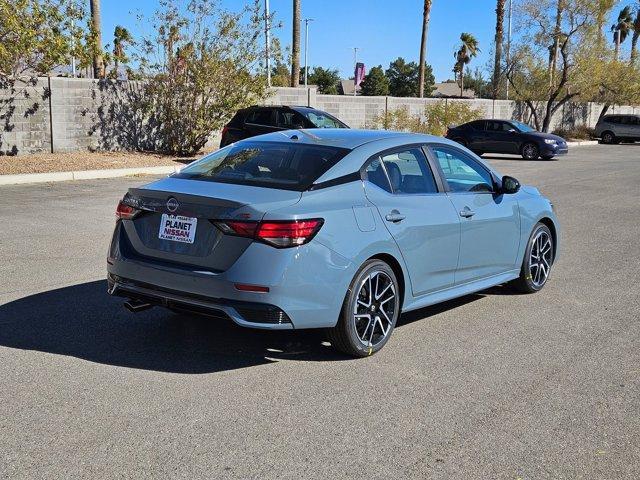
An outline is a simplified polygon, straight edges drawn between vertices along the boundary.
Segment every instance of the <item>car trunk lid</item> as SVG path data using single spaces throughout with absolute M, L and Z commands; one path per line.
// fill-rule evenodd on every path
M 124 222 L 125 233 L 135 256 L 214 271 L 224 271 L 234 263 L 251 243 L 252 239 L 223 234 L 211 221 L 223 219 L 240 219 L 246 221 L 260 221 L 267 211 L 298 203 L 301 192 L 266 188 L 169 177 L 141 188 L 130 188 L 126 196 L 126 203 L 142 211 L 132 219 Z M 161 231 L 171 220 L 189 224 L 194 230 L 192 239 L 180 241 L 161 238 Z

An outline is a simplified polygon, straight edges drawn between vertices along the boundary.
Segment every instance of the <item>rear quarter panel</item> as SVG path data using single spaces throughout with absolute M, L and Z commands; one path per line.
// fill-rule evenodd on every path
M 364 194 L 363 182 L 359 180 L 353 182 L 303 193 L 300 202 L 293 206 L 271 211 L 265 215 L 265 220 L 273 220 L 291 218 L 324 218 L 324 224 L 312 242 L 318 242 L 348 262 L 348 266 L 344 269 L 337 284 L 331 285 L 332 295 L 336 296 L 341 304 L 352 280 L 360 266 L 369 258 L 383 254 L 392 256 L 402 268 L 402 280 L 405 285 L 410 285 L 404 262 L 395 242 L 384 225 L 373 204 L 370 203 Z M 325 265 L 318 265 L 317 269 L 308 271 L 310 278 L 321 276 Z M 405 288 L 405 297 L 411 291 Z M 331 274 L 332 281 L 335 281 L 335 275 Z

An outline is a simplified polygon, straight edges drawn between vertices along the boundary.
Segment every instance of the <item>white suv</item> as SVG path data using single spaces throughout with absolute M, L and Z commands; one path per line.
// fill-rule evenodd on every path
M 606 115 L 599 120 L 595 128 L 595 135 L 601 139 L 603 143 L 607 144 L 616 143 L 623 140 L 629 140 L 633 141 L 640 140 L 640 115 L 626 114 L 617 114 L 615 115 Z

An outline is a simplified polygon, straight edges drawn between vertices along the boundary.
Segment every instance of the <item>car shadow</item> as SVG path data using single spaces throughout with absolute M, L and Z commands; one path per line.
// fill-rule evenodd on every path
M 557 161 L 563 156 L 558 156 L 547 160 L 540 158 L 533 160 L 529 160 L 525 159 L 521 156 L 516 154 L 512 155 L 505 154 L 503 155 L 487 154 L 483 154 L 479 157 L 483 159 L 494 160 L 504 160 L 502 161 L 509 160 L 509 161 L 516 160 L 526 162 L 544 162 Z
M 122 306 L 123 299 L 112 297 L 106 293 L 106 281 L 94 281 L 35 294 L 0 305 L 0 346 L 71 356 L 98 363 L 140 369 L 187 374 L 210 373 L 267 364 L 286 359 L 302 361 L 334 361 L 351 359 L 332 349 L 322 330 L 271 331 L 242 328 L 231 322 L 201 316 L 176 314 L 161 308 L 154 308 L 135 314 L 126 311 Z M 398 327 L 430 317 L 484 297 L 484 294 L 476 294 L 404 314 L 398 320 Z

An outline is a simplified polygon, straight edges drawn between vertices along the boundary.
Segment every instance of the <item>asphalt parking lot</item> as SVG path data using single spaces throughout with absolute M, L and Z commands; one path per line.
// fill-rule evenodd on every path
M 640 144 L 632 145 L 575 147 L 567 157 L 548 162 L 492 157 L 487 160 L 504 173 L 539 187 L 556 205 L 563 226 L 561 256 L 544 291 L 535 295 L 515 295 L 501 287 L 403 316 L 389 344 L 376 356 L 354 361 L 333 352 L 317 332 L 260 332 L 204 318 L 190 318 L 155 309 L 133 315 L 106 294 L 105 259 L 117 201 L 128 187 L 147 182 L 147 177 L 23 186 L 0 187 L 0 380 L 0 478 L 349 478 L 639 478 L 640 467 Z

